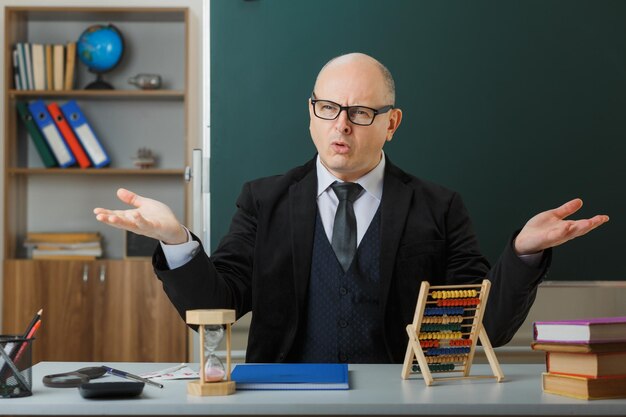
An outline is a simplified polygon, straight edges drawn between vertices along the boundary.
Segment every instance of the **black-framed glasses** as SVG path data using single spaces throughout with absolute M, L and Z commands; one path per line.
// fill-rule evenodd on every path
M 364 106 L 342 106 L 339 104 L 332 101 L 315 99 L 315 95 L 313 94 L 310 99 L 314 115 L 320 119 L 329 120 L 335 120 L 343 110 L 346 110 L 348 118 L 351 122 L 357 125 L 366 126 L 371 125 L 378 114 L 383 114 L 394 108 L 394 105 L 389 105 L 376 109 Z

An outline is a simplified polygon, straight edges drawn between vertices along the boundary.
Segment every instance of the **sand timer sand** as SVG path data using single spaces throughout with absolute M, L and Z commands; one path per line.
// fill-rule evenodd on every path
M 199 326 L 200 352 L 200 380 L 188 382 L 188 394 L 201 396 L 224 395 L 229 395 L 235 392 L 235 382 L 231 380 L 231 324 L 235 322 L 236 315 L 234 310 L 215 309 L 211 310 L 190 310 L 186 312 L 186 323 Z M 215 355 L 215 351 L 223 337 L 226 332 L 226 350 L 227 358 L 226 369 L 219 358 Z

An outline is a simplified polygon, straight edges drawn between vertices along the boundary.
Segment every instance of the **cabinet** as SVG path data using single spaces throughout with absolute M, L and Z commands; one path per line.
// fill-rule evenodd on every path
M 188 12 L 185 8 L 26 7 L 5 7 L 4 80 L 4 254 L 3 333 L 21 332 L 38 308 L 44 307 L 42 325 L 34 351 L 36 360 L 101 361 L 186 361 L 186 327 L 167 299 L 147 260 L 124 259 L 124 235 L 122 231 L 97 223 L 92 212 L 94 207 L 122 207 L 115 195 L 116 188 L 123 187 L 160 200 L 169 205 L 181 221 L 187 223 L 189 188 L 183 177 L 190 157 L 187 102 Z M 103 77 L 115 90 L 83 90 L 95 77 L 77 59 L 75 89 L 62 91 L 15 90 L 13 81 L 12 50 L 17 42 L 61 44 L 77 40 L 82 32 L 91 25 L 113 23 L 124 36 L 124 55 L 119 65 Z M 17 114 L 16 103 L 36 99 L 62 104 L 75 99 L 111 158 L 111 165 L 105 168 L 45 168 Z M 31 260 L 23 244 L 28 231 L 37 232 L 99 231 L 103 238 L 104 259 L 95 261 Z M 162 76 L 162 88 L 158 90 L 140 90 L 126 81 L 137 73 L 156 73 Z M 155 168 L 141 169 L 134 167 L 132 158 L 143 146 L 151 149 L 158 159 Z
M 35 311 L 44 308 L 42 324 L 33 347 L 33 359 L 35 363 L 43 360 L 62 361 L 157 361 L 161 362 L 184 361 L 186 353 L 185 327 L 154 276 L 150 261 L 103 260 L 99 261 L 76 261 L 10 260 L 5 262 L 5 329 L 6 333 L 21 333 Z

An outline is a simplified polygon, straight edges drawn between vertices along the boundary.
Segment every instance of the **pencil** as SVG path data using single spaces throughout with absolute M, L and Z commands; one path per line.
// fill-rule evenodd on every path
M 40 309 L 35 315 L 27 327 L 25 332 L 23 335 L 24 338 L 27 338 L 31 332 L 32 329 L 39 319 L 40 319 L 43 309 Z
M 106 371 L 113 375 L 127 379 L 143 382 L 147 384 L 155 386 L 159 388 L 165 387 L 161 384 L 145 378 L 123 371 L 119 370 L 106 366 L 103 367 L 108 370 Z

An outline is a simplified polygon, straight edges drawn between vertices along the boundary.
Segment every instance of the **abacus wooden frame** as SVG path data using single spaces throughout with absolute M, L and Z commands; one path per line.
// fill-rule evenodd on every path
M 452 380 L 476 378 L 495 378 L 499 383 L 505 378 L 482 323 L 484 313 L 487 303 L 491 282 L 486 279 L 480 284 L 437 286 L 432 286 L 426 281 L 422 282 L 416 306 L 413 322 L 406 327 L 409 339 L 401 376 L 404 380 L 408 379 L 412 371 L 413 362 L 416 358 L 423 378 L 427 386 L 432 385 L 435 379 L 440 380 Z M 429 368 L 425 354 L 420 345 L 419 336 L 426 306 L 436 302 L 428 300 L 428 296 L 435 290 L 453 291 L 458 290 L 470 290 L 475 288 L 479 293 L 479 304 L 475 307 L 473 317 L 469 316 L 464 321 L 471 320 L 471 324 L 462 325 L 471 329 L 468 335 L 471 341 L 470 350 L 461 370 L 446 371 L 437 373 L 447 373 L 462 372 L 464 376 L 435 378 Z M 492 371 L 494 375 L 476 376 L 470 376 L 471 365 L 473 361 L 477 340 L 480 340 Z

